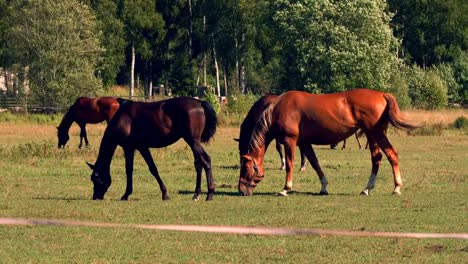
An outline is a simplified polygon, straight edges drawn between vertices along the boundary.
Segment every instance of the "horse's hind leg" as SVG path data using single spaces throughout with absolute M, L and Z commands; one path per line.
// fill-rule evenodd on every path
M 194 158 L 195 167 L 197 174 L 197 178 L 196 182 L 195 193 L 192 200 L 198 200 L 201 193 L 201 168 L 205 169 L 205 172 L 207 179 L 208 192 L 206 200 L 212 200 L 215 190 L 213 177 L 211 167 L 211 160 L 210 156 L 206 153 L 201 144 L 199 140 L 186 140 L 193 152 Z
M 167 190 L 159 174 L 156 166 L 151 155 L 151 153 L 148 148 L 142 148 L 144 149 L 139 149 L 140 152 L 148 166 L 149 169 L 152 174 L 156 179 L 160 187 L 160 189 L 162 193 L 162 200 L 168 200 L 169 198 L 167 194 Z
M 397 151 L 391 144 L 384 132 L 377 140 L 379 145 L 382 149 L 387 157 L 392 167 L 392 170 L 394 178 L 394 183 L 395 187 L 393 193 L 394 194 L 399 195 L 401 194 L 400 189 L 403 184 L 402 183 L 399 166 L 398 156 L 398 152 Z
M 125 148 L 124 147 L 126 172 L 127 180 L 126 190 L 124 194 L 121 198 L 121 200 L 128 200 L 129 195 L 131 195 L 133 190 L 133 173 L 134 153 L 134 149 L 132 148 Z
M 89 146 L 89 141 L 88 143 L 86 128 L 86 124 L 79 124 L 80 128 L 80 141 L 79 148 L 81 149 L 83 142 L 83 138 L 85 141 L 86 146 Z
M 284 170 L 285 168 L 285 160 L 282 152 L 282 148 L 281 144 L 276 141 L 275 147 L 277 151 L 279 154 L 281 161 L 281 168 L 279 169 Z
M 307 146 L 302 146 L 300 147 L 302 151 L 307 157 L 312 166 L 316 172 L 320 180 L 322 186 L 320 191 L 320 195 L 328 195 L 327 187 L 328 183 L 327 179 L 320 166 L 317 158 L 313 149 L 311 145 L 305 145 Z
M 302 149 L 300 149 L 301 161 L 301 165 L 300 170 L 301 172 L 305 171 L 306 165 L 306 158 L 304 152 L 303 153 Z
M 367 186 L 361 193 L 361 195 L 369 195 L 369 191 L 375 187 L 375 183 L 377 174 L 381 163 L 382 156 L 379 145 L 373 140 L 369 138 L 368 139 L 369 147 L 371 155 L 372 167 L 371 172 Z

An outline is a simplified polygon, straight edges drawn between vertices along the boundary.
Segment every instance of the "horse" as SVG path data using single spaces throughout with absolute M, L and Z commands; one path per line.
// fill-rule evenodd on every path
M 212 106 L 207 102 L 188 97 L 179 97 L 155 102 L 136 102 L 120 99 L 120 109 L 109 123 L 102 138 L 98 156 L 94 165 L 87 163 L 92 170 L 91 179 L 94 185 L 93 200 L 102 200 L 111 184 L 110 165 L 117 146 L 121 146 L 124 152 L 127 181 L 126 191 L 120 200 L 128 200 L 129 195 L 133 193 L 133 166 L 135 150 L 140 152 L 148 166 L 150 172 L 156 179 L 162 193 L 162 200 L 169 199 L 166 188 L 158 172 L 149 148 L 161 148 L 171 145 L 182 138 L 190 147 L 194 156 L 194 164 L 196 172 L 196 185 L 193 199 L 198 200 L 201 193 L 201 183 L 202 169 L 205 170 L 208 186 L 207 200 L 212 200 L 215 189 L 211 168 L 211 159 L 200 143 L 206 143 L 215 135 L 217 124 L 217 116 Z
M 361 131 L 357 131 L 354 133 L 358 144 L 359 149 L 362 149 L 362 146 L 359 139 L 363 134 L 363 132 Z M 343 143 L 341 150 L 345 149 L 346 147 L 346 138 L 345 140 L 344 138 Z M 336 149 L 336 146 L 339 144 L 335 143 L 337 144 L 331 144 L 330 147 L 332 149 Z M 366 142 L 365 149 L 368 149 L 368 142 Z
M 68 110 L 65 114 L 60 124 L 57 128 L 58 132 L 57 134 L 58 138 L 58 148 L 64 148 L 69 139 L 69 130 L 74 121 L 80 126 L 80 142 L 78 147 L 81 149 L 84 138 L 86 146 L 89 146 L 86 129 L 86 124 L 96 124 L 104 121 L 109 122 L 115 114 L 119 108 L 119 103 L 115 97 L 98 97 L 94 98 L 90 97 L 79 97 L 75 102 Z
M 287 196 L 288 191 L 292 189 L 294 151 L 297 145 L 303 151 L 317 174 L 321 182 L 320 195 L 328 195 L 327 187 L 328 181 L 320 166 L 311 144 L 322 145 L 328 145 L 337 143 L 349 137 L 359 129 L 365 134 L 369 143 L 372 165 L 371 174 L 367 186 L 360 194 L 369 196 L 369 191 L 375 187 L 375 183 L 382 157 L 381 150 L 385 153 L 391 165 L 395 185 L 393 193 L 399 195 L 402 184 L 399 166 L 397 150 L 390 144 L 385 132 L 390 124 L 398 129 L 410 131 L 420 126 L 411 124 L 402 117 L 397 101 L 392 94 L 364 88 L 330 94 L 317 95 L 299 91 L 290 91 L 283 94 L 263 112 L 255 128 L 249 143 L 248 154 L 243 156 L 238 185 L 238 189 L 241 194 L 248 196 L 253 195 L 253 190 L 265 176 L 263 167 L 264 155 L 269 144 L 274 139 L 285 145 L 286 165 L 286 180 L 284 188 L 278 195 Z
M 248 146 L 251 135 L 256 124 L 261 114 L 278 96 L 273 94 L 267 94 L 259 99 L 253 104 L 241 125 L 239 138 L 234 138 L 235 141 L 239 142 L 238 146 L 239 150 L 240 156 L 247 154 Z M 281 170 L 285 170 L 285 160 L 282 153 L 282 147 L 281 145 L 277 140 L 276 145 L 276 149 L 279 154 L 281 162 Z M 301 164 L 300 171 L 304 171 L 306 165 L 305 160 L 305 156 L 301 151 Z

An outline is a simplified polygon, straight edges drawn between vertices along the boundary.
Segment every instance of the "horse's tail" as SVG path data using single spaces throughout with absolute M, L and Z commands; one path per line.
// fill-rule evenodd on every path
M 395 127 L 401 130 L 410 131 L 417 128 L 421 127 L 421 125 L 416 125 L 408 123 L 401 115 L 401 112 L 398 104 L 397 101 L 393 95 L 388 93 L 384 93 L 384 97 L 387 102 L 387 110 L 389 122 Z
M 201 103 L 204 109 L 206 121 L 205 123 L 205 127 L 202 133 L 201 137 L 201 141 L 204 143 L 208 142 L 214 135 L 216 133 L 217 123 L 217 116 L 215 111 L 211 104 L 205 101 L 201 101 Z

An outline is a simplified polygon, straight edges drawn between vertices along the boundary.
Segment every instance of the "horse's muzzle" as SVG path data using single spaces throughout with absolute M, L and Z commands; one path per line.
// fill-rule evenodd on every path
M 238 188 L 240 193 L 244 196 L 252 196 L 253 194 L 253 190 L 254 188 L 250 186 L 248 186 L 241 182 L 239 182 L 239 186 Z

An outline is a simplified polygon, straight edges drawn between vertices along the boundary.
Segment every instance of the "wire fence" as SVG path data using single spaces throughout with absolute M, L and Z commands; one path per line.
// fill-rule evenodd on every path
M 26 100 L 18 97 L 12 97 L 2 96 L 0 99 L 0 112 L 24 113 L 31 114 L 50 114 L 63 113 L 67 111 L 70 106 L 47 106 L 38 104 L 30 103 Z M 140 101 L 149 102 L 156 101 L 168 98 L 167 96 L 117 96 L 124 99 L 130 99 L 136 101 Z

